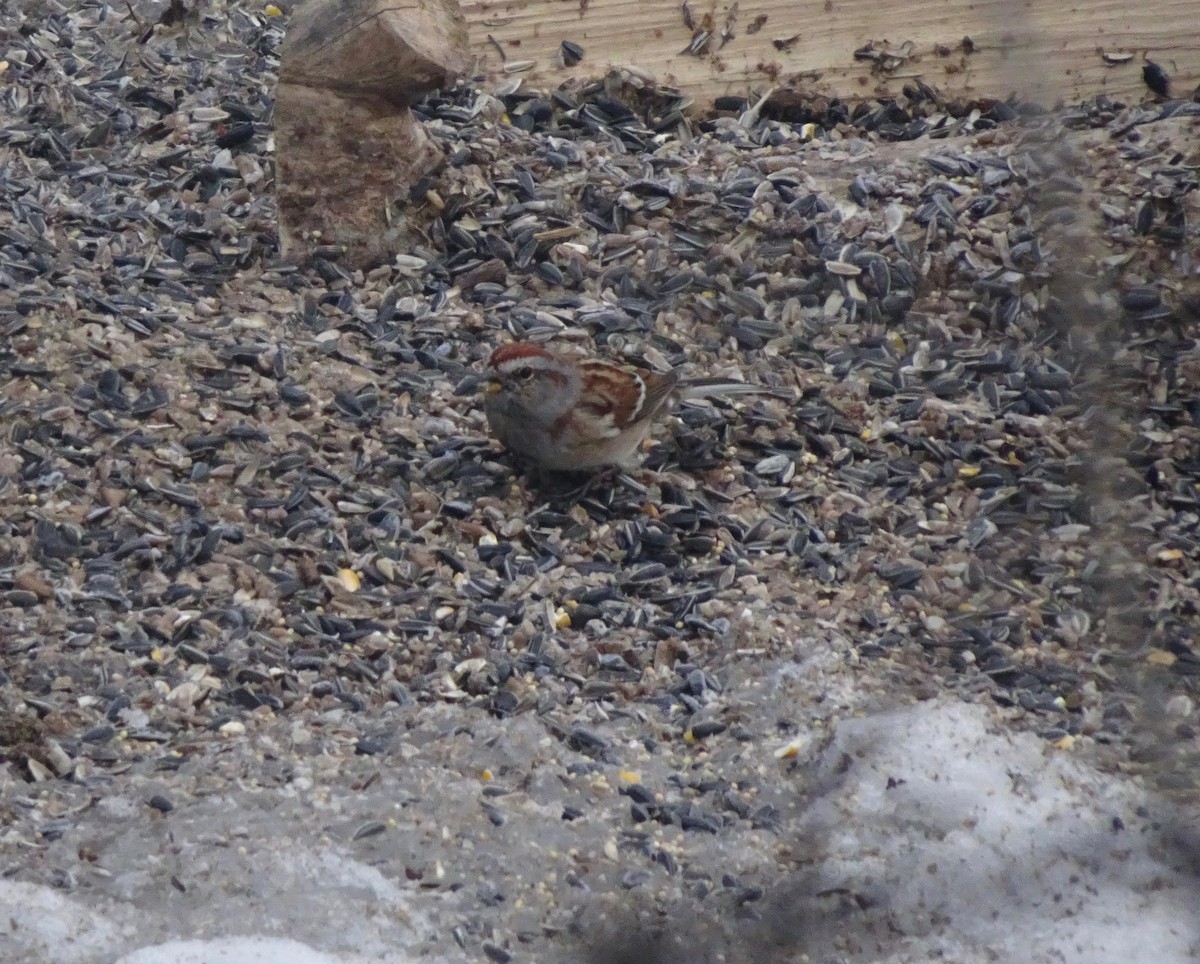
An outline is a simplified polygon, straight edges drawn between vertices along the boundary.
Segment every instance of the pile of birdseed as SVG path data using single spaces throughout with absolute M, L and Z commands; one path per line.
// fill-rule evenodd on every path
M 138 826 L 239 781 L 262 800 L 403 765 L 402 739 L 462 755 L 462 739 L 512 740 L 526 752 L 499 753 L 466 820 L 505 823 L 490 801 L 515 779 L 629 784 L 631 833 L 647 821 L 683 829 L 688 844 L 654 861 L 682 882 L 712 834 L 780 832 L 769 785 L 750 793 L 736 753 L 698 778 L 690 753 L 715 741 L 770 750 L 798 719 L 833 719 L 864 697 L 883 707 L 933 695 L 989 703 L 1012 725 L 1121 765 L 1140 764 L 1161 788 L 1184 793 L 1196 786 L 1200 506 L 1196 103 L 1094 103 L 1050 113 L 1013 103 L 949 104 L 927 87 L 864 110 L 822 105 L 799 122 L 741 105 L 706 119 L 685 119 L 678 92 L 597 84 L 545 96 L 464 85 L 417 108 L 449 166 L 397 203 L 428 241 L 367 273 L 325 259 L 299 269 L 276 258 L 270 102 L 285 18 L 216 1 L 180 32 L 98 0 L 1 13 L 0 168 L 0 701 L 5 875 L 76 888 L 95 853 L 63 845 L 80 810 L 131 792 L 150 807 L 119 818 Z M 683 406 L 663 424 L 641 467 L 595 485 L 530 479 L 488 436 L 477 402 L 454 391 L 498 343 L 515 338 L 552 341 L 659 368 L 742 378 L 774 388 L 772 396 Z M 828 700 L 783 707 L 730 699 L 729 682 L 817 661 Z M 663 751 L 678 777 L 653 791 L 620 768 L 612 721 L 628 743 Z M 524 931 L 546 942 L 565 929 L 562 908 L 529 909 Z M 423 769 L 406 791 L 417 808 L 436 796 L 437 771 Z M 431 890 L 448 886 L 433 862 L 404 870 Z M 348 829 L 366 838 L 386 830 L 387 818 Z M 644 860 L 620 884 L 636 890 Z M 161 870 L 136 886 L 163 887 Z

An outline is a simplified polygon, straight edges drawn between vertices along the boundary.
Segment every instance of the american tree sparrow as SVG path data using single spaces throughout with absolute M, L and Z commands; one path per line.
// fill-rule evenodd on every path
M 580 359 L 555 353 L 532 343 L 516 343 L 499 346 L 490 357 L 483 381 L 485 385 L 485 411 L 492 432 L 509 450 L 542 468 L 557 471 L 582 471 L 631 462 L 658 416 L 663 412 L 672 396 L 684 399 L 720 395 L 771 392 L 753 384 L 715 380 L 682 382 L 678 371 L 658 373 L 595 359 Z

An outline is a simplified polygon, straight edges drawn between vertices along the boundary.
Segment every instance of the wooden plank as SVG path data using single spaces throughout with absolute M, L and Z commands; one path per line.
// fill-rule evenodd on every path
M 619 66 L 635 65 L 664 83 L 683 88 L 702 105 L 723 94 L 743 95 L 788 83 L 851 100 L 895 93 L 913 77 L 953 95 L 1003 97 L 1013 92 L 1046 105 L 1075 102 L 1102 93 L 1129 102 L 1149 96 L 1141 77 L 1145 53 L 1172 77 L 1172 96 L 1190 98 L 1200 79 L 1200 0 L 1159 0 L 1147 7 L 1124 0 L 1079 0 L 1074 6 L 1053 0 L 803 0 L 689 0 L 695 27 L 709 26 L 713 35 L 707 51 L 698 57 L 683 52 L 694 37 L 676 0 L 461 0 L 478 64 L 493 80 L 503 77 L 500 48 L 509 62 L 534 59 L 538 66 L 521 75 L 528 89 L 553 89 L 569 78 L 594 79 Z M 913 54 L 888 73 L 878 64 L 854 59 L 854 51 L 870 42 L 896 52 L 909 44 Z M 585 48 L 584 61 L 570 69 L 556 63 L 561 41 L 570 40 Z M 1133 54 L 1128 62 L 1116 65 L 1105 63 L 1104 54 Z M 721 47 L 721 33 L 730 22 L 733 36 Z

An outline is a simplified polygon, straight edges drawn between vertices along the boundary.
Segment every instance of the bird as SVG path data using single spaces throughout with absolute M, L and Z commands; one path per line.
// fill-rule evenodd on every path
M 750 383 L 717 379 L 682 380 L 679 371 L 657 372 L 596 358 L 580 358 L 550 350 L 539 344 L 520 342 L 501 345 L 492 352 L 483 375 L 485 413 L 492 433 L 507 449 L 542 469 L 560 472 L 582 472 L 630 465 L 658 418 L 673 398 L 685 399 L 728 395 L 772 393 L 770 389 Z

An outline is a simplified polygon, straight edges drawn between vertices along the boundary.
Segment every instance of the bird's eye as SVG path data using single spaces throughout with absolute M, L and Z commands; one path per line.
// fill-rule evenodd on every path
M 514 372 L 514 378 L 518 381 L 526 382 L 532 379 L 534 375 L 534 370 L 531 368 L 524 368 Z

